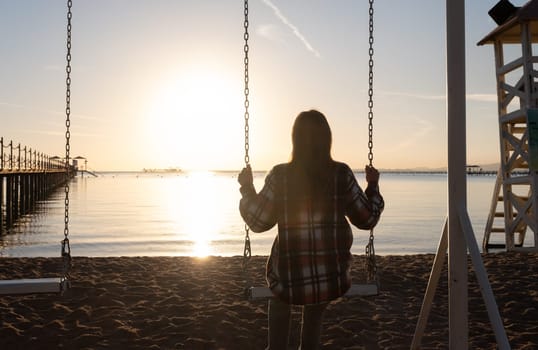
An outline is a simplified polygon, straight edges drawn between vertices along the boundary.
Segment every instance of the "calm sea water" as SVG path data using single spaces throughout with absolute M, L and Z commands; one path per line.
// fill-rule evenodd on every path
M 99 177 L 76 177 L 70 185 L 69 232 L 72 256 L 196 256 L 213 255 L 230 256 L 243 254 L 244 225 L 238 211 L 239 194 L 236 173 L 219 172 L 175 173 L 101 173 Z M 447 211 L 447 176 L 443 174 L 382 174 L 380 185 L 386 202 L 386 209 L 375 231 L 375 246 L 377 255 L 427 253 L 435 253 Z M 59 256 L 64 229 L 64 193 L 61 189 L 46 201 L 38 203 L 34 213 L 23 218 L 17 226 L 0 236 L 0 256 Z M 469 176 L 467 185 L 468 195 L 468 208 L 477 241 L 481 242 L 495 180 L 494 176 Z M 252 255 L 268 255 L 276 232 L 276 228 L 261 234 L 251 233 Z M 354 229 L 353 254 L 363 254 L 365 245 L 368 241 L 368 232 Z M 265 173 L 255 173 L 256 189 L 261 189 Z M 364 185 L 363 174 L 357 173 L 358 182 Z

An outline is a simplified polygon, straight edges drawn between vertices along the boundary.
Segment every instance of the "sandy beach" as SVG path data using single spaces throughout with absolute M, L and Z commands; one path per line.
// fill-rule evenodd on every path
M 266 300 L 248 301 L 243 296 L 244 281 L 241 267 L 242 257 L 211 257 L 203 259 L 184 257 L 121 257 L 97 258 L 75 257 L 72 273 L 72 288 L 63 295 L 38 295 L 0 296 L 0 349 L 102 349 L 263 349 L 266 344 L 267 322 Z M 339 299 L 330 305 L 325 317 L 322 338 L 322 349 L 409 349 L 434 256 L 429 255 L 378 256 L 381 286 L 380 296 Z M 499 253 L 482 256 L 512 349 L 538 349 L 538 254 Z M 495 339 L 474 273 L 470 266 L 469 289 L 469 349 L 496 349 Z M 446 267 L 436 294 L 422 349 L 448 349 L 448 313 Z M 61 270 L 60 259 L 40 258 L 0 258 L 0 279 L 51 277 Z M 256 285 L 264 285 L 264 269 L 266 257 L 251 258 L 249 275 Z M 290 346 L 298 348 L 299 312 L 294 312 Z M 364 257 L 356 256 L 354 262 L 354 280 L 359 283 L 363 278 Z

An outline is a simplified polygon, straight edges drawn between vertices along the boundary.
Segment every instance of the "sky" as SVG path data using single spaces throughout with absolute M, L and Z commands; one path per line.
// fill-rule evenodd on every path
M 244 77 L 243 0 L 73 0 L 72 16 L 71 157 L 80 156 L 87 158 L 89 169 L 104 171 L 164 168 L 235 170 L 244 167 Z M 318 109 L 327 116 L 333 133 L 333 158 L 347 163 L 354 168 L 364 168 L 368 153 L 368 0 L 249 0 L 249 156 L 253 170 L 268 170 L 275 164 L 288 161 L 291 153 L 291 128 L 296 115 L 303 110 Z M 374 6 L 374 165 L 379 169 L 447 167 L 445 0 L 376 0 Z M 0 99 L 1 137 L 51 155 L 65 156 L 65 108 L 66 2 L 57 0 L 0 0 Z M 497 0 L 466 1 L 466 73 L 467 163 L 482 165 L 500 162 L 493 47 L 475 44 L 497 26 L 487 13 Z M 521 6 L 525 0 L 512 0 L 513 5 Z

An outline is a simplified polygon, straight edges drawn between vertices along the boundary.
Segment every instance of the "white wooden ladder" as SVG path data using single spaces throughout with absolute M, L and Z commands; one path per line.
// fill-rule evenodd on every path
M 502 189 L 502 170 L 500 168 L 497 174 L 489 212 L 485 227 L 482 245 L 483 252 L 488 252 L 492 249 L 497 249 L 506 250 L 506 242 L 514 242 L 514 247 L 522 247 L 527 229 L 527 226 L 522 220 L 515 231 L 511 233 L 506 230 L 505 210 L 504 205 L 504 199 Z M 512 212 L 511 216 L 516 217 L 518 213 Z M 491 239 L 493 234 L 497 234 L 495 238 Z M 515 237 L 514 237 L 517 232 L 518 236 L 516 241 Z M 502 233 L 502 240 L 498 238 Z

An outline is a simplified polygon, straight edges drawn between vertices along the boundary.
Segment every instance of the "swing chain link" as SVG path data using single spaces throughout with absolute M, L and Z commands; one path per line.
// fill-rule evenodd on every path
M 369 0 L 369 48 L 368 52 L 369 58 L 369 73 L 368 82 L 369 86 L 368 91 L 368 137 L 369 135 L 368 144 L 368 155 L 369 165 L 372 166 L 373 160 L 373 80 L 374 76 L 373 73 L 374 59 L 373 61 L 374 50 L 373 46 L 374 42 L 374 0 Z M 377 270 L 376 257 L 374 245 L 374 230 L 371 228 L 368 243 L 365 248 L 367 278 L 368 282 L 375 282 L 379 284 L 377 277 Z
M 249 38 L 249 34 L 248 29 L 249 25 L 248 12 L 249 14 L 248 0 L 244 0 L 244 5 L 244 99 L 244 106 L 245 110 L 244 115 L 244 139 L 245 137 L 244 146 L 245 154 L 244 159 L 246 167 L 250 164 L 249 151 L 249 72 L 249 46 L 248 42 Z M 251 257 L 251 249 L 249 233 L 249 227 L 245 223 L 245 240 L 243 256 L 242 269 L 245 281 L 245 294 L 248 295 L 248 289 L 251 285 L 248 271 L 248 267 Z
M 65 169 L 66 173 L 65 188 L 65 195 L 64 238 L 61 243 L 62 243 L 61 254 L 63 262 L 63 276 L 68 279 L 71 268 L 71 259 L 69 237 L 69 189 L 70 173 L 71 169 L 69 164 L 70 162 L 70 120 L 71 110 L 70 106 L 71 102 L 71 38 L 72 0 L 67 0 L 67 38 L 66 45 L 67 49 L 66 60 L 66 110 L 66 120 L 65 124 L 66 128 L 65 136 L 66 142 L 65 149 L 66 153 L 65 158 Z

